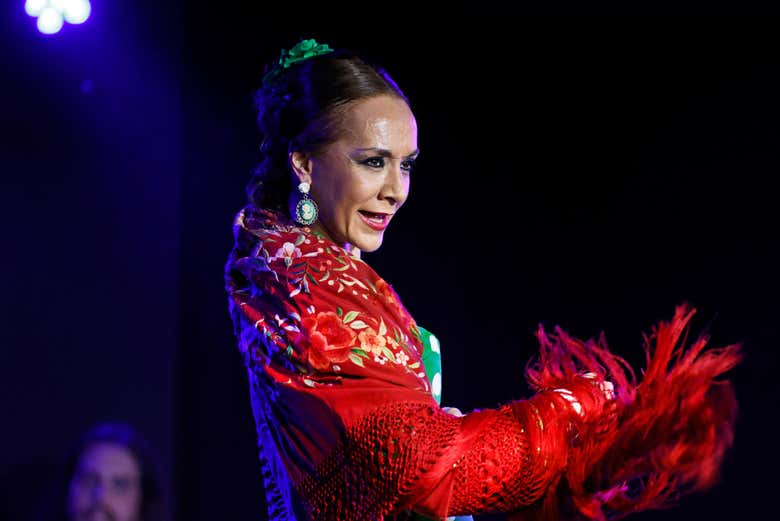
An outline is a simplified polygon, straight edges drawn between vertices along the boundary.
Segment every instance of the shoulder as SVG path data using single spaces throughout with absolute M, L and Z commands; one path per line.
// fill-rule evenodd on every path
M 342 248 L 331 241 L 318 235 L 308 227 L 299 225 L 282 213 L 249 205 L 241 209 L 234 219 L 233 230 L 236 247 L 244 256 L 261 256 L 270 261 L 280 260 L 287 261 L 298 259 L 302 261 L 320 256 L 332 258 L 337 257 L 354 265 L 363 263 L 352 257 Z
M 305 230 L 296 226 L 281 213 L 248 205 L 241 209 L 236 215 L 233 222 L 233 234 L 237 245 L 245 242 L 274 241 L 283 236 L 289 236 L 295 234 L 302 234 Z
M 329 239 L 315 233 L 309 227 L 299 226 L 287 216 L 277 212 L 246 206 L 235 217 L 233 228 L 235 242 L 226 267 L 227 272 L 271 273 L 276 281 L 284 279 L 307 291 L 309 284 L 335 290 L 339 293 L 354 286 L 377 293 L 376 284 L 382 285 L 381 278 L 364 262 L 351 256 L 346 250 Z

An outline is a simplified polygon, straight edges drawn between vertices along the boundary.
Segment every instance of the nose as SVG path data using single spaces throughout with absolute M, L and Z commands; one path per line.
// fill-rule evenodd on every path
M 389 168 L 384 180 L 382 188 L 379 195 L 380 199 L 387 201 L 395 208 L 401 205 L 405 200 L 408 194 L 409 180 L 407 173 L 401 169 L 400 162 Z

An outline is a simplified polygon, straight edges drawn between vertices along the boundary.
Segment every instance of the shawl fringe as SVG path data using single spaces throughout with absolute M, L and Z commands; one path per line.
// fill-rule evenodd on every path
M 526 380 L 535 391 L 543 391 L 587 373 L 593 382 L 610 381 L 614 386 L 614 397 L 603 401 L 596 411 L 575 422 L 575 434 L 561 482 L 550 488 L 541 504 L 516 514 L 510 519 L 546 521 L 570 517 L 599 521 L 619 519 L 633 512 L 669 507 L 683 495 L 709 488 L 717 482 L 724 453 L 733 443 L 737 404 L 731 383 L 717 379 L 741 361 L 740 346 L 735 344 L 720 348 L 706 349 L 709 338 L 703 334 L 687 347 L 688 327 L 695 310 L 686 303 L 677 307 L 670 322 L 660 322 L 644 340 L 646 365 L 639 382 L 628 362 L 608 350 L 603 335 L 596 341 L 583 342 L 569 336 L 559 328 L 549 335 L 540 327 L 537 334 L 541 346 L 537 361 L 531 360 L 526 368 Z

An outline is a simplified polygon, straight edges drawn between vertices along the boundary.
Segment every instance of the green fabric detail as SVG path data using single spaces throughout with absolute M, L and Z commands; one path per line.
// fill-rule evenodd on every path
M 432 388 L 433 388 L 433 379 L 436 374 L 441 374 L 441 354 L 439 348 L 438 352 L 433 350 L 432 345 L 434 343 L 438 346 L 438 339 L 429 331 L 419 326 L 417 326 L 424 349 L 423 351 L 422 360 L 425 371 Z M 437 521 L 433 518 L 430 518 L 418 513 L 412 512 L 411 517 L 414 521 Z M 473 521 L 473 516 L 457 516 L 446 518 L 456 521 Z M 441 394 L 435 395 L 432 391 L 432 395 L 438 404 L 441 405 Z
M 429 382 L 433 389 L 433 379 L 436 374 L 441 374 L 441 353 L 433 351 L 432 346 L 432 339 L 438 347 L 438 339 L 432 333 L 425 329 L 418 326 L 421 338 L 424 348 L 422 360 Z M 432 393 L 433 397 L 440 406 L 441 403 L 441 394 L 437 395 Z

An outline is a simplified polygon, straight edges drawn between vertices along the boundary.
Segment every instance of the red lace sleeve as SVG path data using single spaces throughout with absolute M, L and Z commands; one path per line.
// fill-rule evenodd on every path
M 734 352 L 703 352 L 703 344 L 697 344 L 695 356 L 673 350 L 676 338 L 665 338 L 663 346 L 673 345 L 668 355 L 649 352 L 650 371 L 639 386 L 629 378 L 619 359 L 595 343 L 581 343 L 562 334 L 547 338 L 541 331 L 542 351 L 537 365 L 528 366 L 528 379 L 538 393 L 531 398 L 457 417 L 444 413 L 433 399 L 421 361 L 422 346 L 416 325 L 389 285 L 367 266 L 328 241 L 299 228 L 280 226 L 267 215 L 242 212 L 236 222 L 236 245 L 227 266 L 226 285 L 240 349 L 251 374 L 253 404 L 262 453 L 284 470 L 265 482 L 275 490 L 269 511 L 297 510 L 299 515 L 318 520 L 377 521 L 412 510 L 438 519 L 449 515 L 503 512 L 533 518 L 555 519 L 561 507 L 583 518 L 600 519 L 607 510 L 614 514 L 653 507 L 664 500 L 668 489 L 706 480 L 692 465 L 692 458 L 706 456 L 713 471 L 728 441 L 729 417 L 712 403 L 713 379 L 733 365 Z M 662 407 L 690 392 L 695 394 L 677 409 L 696 424 L 665 433 L 671 413 Z M 627 483 L 636 476 L 662 477 L 630 493 Z M 616 383 L 615 398 L 608 401 L 597 384 L 607 378 Z M 707 444 L 691 440 L 709 428 L 708 417 L 716 426 Z M 582 407 L 579 415 L 557 388 L 568 389 Z M 658 383 L 672 375 L 672 395 L 657 393 Z M 670 365 L 673 351 L 683 358 Z M 583 372 L 593 372 L 595 379 L 581 377 Z M 289 491 L 278 482 L 289 478 Z M 678 318 L 672 326 L 679 329 L 684 322 Z

